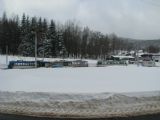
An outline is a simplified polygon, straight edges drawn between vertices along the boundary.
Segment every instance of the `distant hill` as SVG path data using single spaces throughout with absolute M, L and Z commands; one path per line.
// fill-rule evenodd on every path
M 150 45 L 160 47 L 160 39 L 158 40 L 141 40 L 136 42 L 140 45 L 140 47 L 144 48 L 145 47 L 152 46 Z
M 160 39 L 150 40 L 142 40 L 127 38 L 120 38 L 126 42 L 133 44 L 134 46 L 140 48 L 141 49 L 146 48 L 150 46 L 155 46 L 160 48 Z

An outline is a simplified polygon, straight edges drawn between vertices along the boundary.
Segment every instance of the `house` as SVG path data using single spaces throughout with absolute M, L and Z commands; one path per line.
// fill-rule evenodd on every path
M 144 54 L 141 55 L 141 60 L 144 61 L 152 61 L 153 59 L 153 55 L 148 53 Z
M 135 57 L 131 56 L 127 56 L 117 55 L 112 55 L 111 58 L 111 60 L 118 61 L 124 61 L 128 64 L 133 64 L 135 61 Z
M 154 67 L 156 66 L 160 66 L 160 54 L 150 53 L 145 53 L 147 54 L 142 54 L 141 56 L 142 62 L 143 60 L 142 64 L 143 66 Z

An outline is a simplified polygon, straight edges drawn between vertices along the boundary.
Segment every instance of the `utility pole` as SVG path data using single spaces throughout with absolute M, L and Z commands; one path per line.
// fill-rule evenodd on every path
M 6 45 L 6 65 L 8 65 L 8 45 Z
M 44 48 L 43 50 L 43 56 L 42 61 L 44 61 L 44 56 L 45 58 L 44 52 Z
M 139 49 L 137 48 L 139 48 L 136 42 L 136 63 L 138 67 L 139 65 Z
M 44 61 L 45 54 L 45 50 L 44 43 L 43 41 L 43 57 L 42 61 Z M 46 35 L 44 35 L 44 41 L 46 41 Z
M 137 66 L 139 66 L 139 51 L 137 51 Z
M 35 31 L 35 68 L 37 68 L 37 33 Z

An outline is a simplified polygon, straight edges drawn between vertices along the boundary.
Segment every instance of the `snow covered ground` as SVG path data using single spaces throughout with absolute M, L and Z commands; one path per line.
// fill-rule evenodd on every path
M 133 92 L 138 91 L 136 92 L 145 91 L 155 91 L 160 90 L 160 68 L 158 67 L 138 67 L 135 65 L 131 65 L 127 66 L 119 66 L 97 67 L 93 67 L 71 68 L 49 68 L 27 69 L 10 69 L 8 70 L 0 69 L 0 90 L 5 91 L 19 91 L 34 92 L 32 91 L 39 92 L 48 92 L 71 93 L 88 93 L 111 92 Z M 1 64 L 5 64 L 5 56 L 0 56 L 0 62 Z M 93 60 L 89 60 L 89 64 L 94 64 L 97 63 Z M 19 57 L 16 57 L 10 56 L 9 59 L 15 60 L 16 58 L 19 59 Z M 34 58 L 27 58 L 23 57 L 23 59 L 28 59 L 30 60 Z M 54 59 L 49 59 L 52 60 L 56 60 Z
M 89 93 L 102 92 L 124 92 L 147 91 L 151 91 L 160 90 L 160 69 L 157 67 L 147 67 L 127 66 L 111 66 L 107 67 L 95 67 L 73 68 L 49 68 L 27 69 L 18 69 L 0 70 L 0 90 L 7 91 L 26 91 L 30 92 L 34 91 L 47 92 L 68 92 L 78 93 L 81 92 Z
M 14 113 L 30 115 L 51 116 L 68 116 L 93 117 L 118 116 L 146 114 L 156 113 L 160 113 L 160 67 L 144 67 L 133 65 L 126 66 L 119 66 L 97 67 L 68 68 L 49 68 L 27 69 L 0 69 L 0 113 Z M 3 66 L 5 65 L 5 56 L 0 56 L 0 65 Z M 90 65 L 94 66 L 97 62 L 94 60 L 88 60 Z M 9 56 L 9 60 L 19 60 L 19 57 Z M 23 60 L 30 60 L 35 58 L 28 58 L 22 57 Z M 56 59 L 48 59 L 52 61 Z

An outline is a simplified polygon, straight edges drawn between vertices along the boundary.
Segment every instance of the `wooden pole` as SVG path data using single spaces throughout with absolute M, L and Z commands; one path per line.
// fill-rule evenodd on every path
M 6 65 L 8 65 L 8 45 L 6 45 Z
M 37 35 L 35 31 L 35 68 L 37 68 Z

